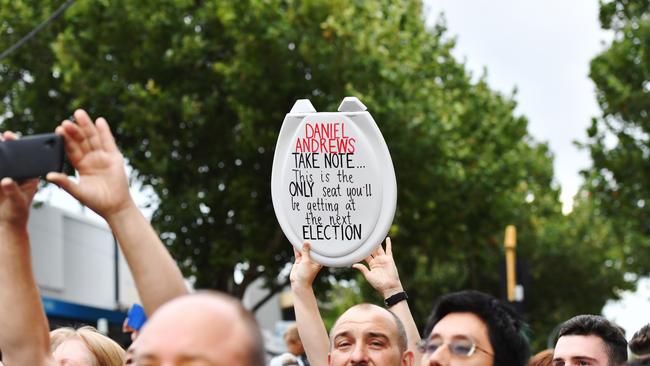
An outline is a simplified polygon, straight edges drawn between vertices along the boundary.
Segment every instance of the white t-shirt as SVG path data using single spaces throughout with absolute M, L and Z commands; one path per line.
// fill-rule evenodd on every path
M 300 366 L 304 366 L 301 360 L 297 357 L 290 353 L 285 353 L 271 359 L 269 366 L 290 366 L 295 365 Z

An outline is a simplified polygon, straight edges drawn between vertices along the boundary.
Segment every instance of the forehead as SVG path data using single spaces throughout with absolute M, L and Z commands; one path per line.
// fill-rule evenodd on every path
M 173 361 L 185 359 L 205 360 L 209 364 L 213 365 L 241 364 L 246 357 L 250 342 L 250 338 L 243 323 L 236 316 L 225 309 L 216 309 L 207 304 L 197 303 L 183 303 L 179 306 L 169 307 L 154 315 L 145 326 L 137 341 L 135 348 L 136 359 L 147 358 L 163 361 Z
M 372 307 L 354 307 L 345 312 L 338 320 L 335 324 L 331 332 L 333 338 L 343 333 L 350 335 L 356 335 L 358 336 L 369 333 L 378 333 L 383 334 L 391 338 L 396 338 L 398 333 L 397 325 L 391 314 L 384 309 Z
M 438 336 L 447 339 L 459 336 L 468 336 L 477 342 L 485 345 L 489 344 L 489 337 L 487 327 L 483 320 L 473 313 L 465 312 L 459 312 L 457 313 L 450 313 L 445 316 L 439 321 L 435 325 L 431 332 L 430 336 Z
M 86 346 L 84 342 L 79 339 L 71 338 L 61 343 L 52 353 L 52 354 L 56 361 L 64 362 L 62 364 L 71 364 L 70 361 L 77 365 L 93 365 L 93 357 L 89 350 Z
M 590 358 L 602 362 L 603 364 L 607 363 L 608 358 L 605 344 L 601 338 L 595 335 L 565 335 L 558 339 L 554 352 L 554 359 L 559 359 L 568 360 L 574 358 Z

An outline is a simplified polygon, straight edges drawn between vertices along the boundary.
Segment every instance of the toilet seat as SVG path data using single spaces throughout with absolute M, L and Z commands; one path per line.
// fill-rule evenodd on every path
M 365 106 L 355 97 L 346 97 L 339 107 L 339 112 L 317 112 L 307 99 L 298 100 L 285 118 L 277 142 L 272 169 L 271 186 L 273 204 L 276 216 L 284 233 L 295 248 L 300 249 L 306 240 L 312 244 L 311 258 L 324 265 L 334 267 L 344 267 L 363 260 L 383 241 L 392 223 L 396 206 L 397 189 L 394 169 L 387 146 L 377 126 Z

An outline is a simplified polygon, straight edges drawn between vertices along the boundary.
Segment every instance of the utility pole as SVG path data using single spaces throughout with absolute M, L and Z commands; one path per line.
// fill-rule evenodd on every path
M 514 302 L 518 300 L 518 297 L 516 293 L 517 282 L 516 265 L 516 229 L 514 225 L 507 225 L 505 233 L 505 239 L 504 243 L 506 259 L 506 276 L 507 298 L 509 302 Z

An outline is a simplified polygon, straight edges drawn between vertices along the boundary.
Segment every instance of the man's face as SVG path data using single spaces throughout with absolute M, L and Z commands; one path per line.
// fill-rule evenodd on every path
M 609 362 L 605 344 L 601 338 L 595 335 L 566 335 L 559 338 L 554 351 L 553 362 L 553 366 L 607 366 Z
M 138 366 L 167 366 L 194 365 L 199 366 L 244 365 L 248 363 L 249 337 L 237 311 L 232 304 L 203 296 L 188 296 L 172 301 L 158 310 L 147 323 L 138 338 L 134 353 L 134 364 Z
M 377 307 L 369 306 L 355 306 L 347 311 L 340 317 L 331 332 L 331 347 L 329 357 L 329 365 L 334 366 L 363 365 L 388 366 L 409 366 L 412 362 L 412 352 L 402 353 L 399 348 L 399 338 L 397 325 L 395 321 L 387 311 Z
M 472 313 L 466 312 L 451 313 L 442 318 L 433 328 L 427 340 L 431 344 L 438 345 L 437 349 L 430 353 L 425 352 L 422 357 L 420 366 L 492 366 L 494 361 L 494 352 L 491 344 L 489 340 L 488 330 L 486 325 L 479 317 Z M 464 350 L 468 350 L 471 345 L 475 345 L 472 355 L 468 356 L 457 354 Z M 450 344 L 456 346 L 450 348 Z

